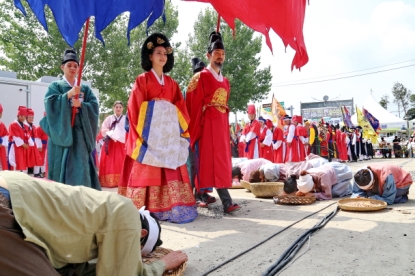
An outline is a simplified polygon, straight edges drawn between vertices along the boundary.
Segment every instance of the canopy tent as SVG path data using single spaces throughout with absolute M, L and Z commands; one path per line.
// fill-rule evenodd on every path
M 396 116 L 389 112 L 380 105 L 374 98 L 372 94 L 369 94 L 364 103 L 363 107 L 371 113 L 375 118 L 379 120 L 381 130 L 378 132 L 395 132 L 400 130 L 403 128 L 407 128 L 407 121 L 400 118 Z M 357 114 L 355 113 L 351 118 L 353 124 L 357 125 Z

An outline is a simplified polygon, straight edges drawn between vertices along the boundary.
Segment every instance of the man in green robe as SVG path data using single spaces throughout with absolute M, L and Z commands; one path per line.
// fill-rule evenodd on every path
M 56 270 L 65 275 L 72 269 L 79 275 L 109 275 L 113 276 L 148 275 L 162 275 L 165 270 L 170 270 L 187 261 L 187 255 L 178 250 L 168 254 L 161 259 L 148 265 L 142 263 L 141 255 L 152 251 L 160 242 L 160 226 L 143 211 L 138 212 L 131 200 L 114 193 L 99 191 L 85 187 L 77 187 L 65 186 L 54 182 L 31 177 L 24 173 L 12 171 L 0 171 L 0 275 L 59 275 Z M 87 262 L 97 258 L 96 265 Z
M 93 155 L 95 148 L 98 129 L 98 124 L 99 108 L 97 99 L 91 89 L 86 85 L 76 86 L 76 77 L 78 70 L 79 63 L 76 54 L 71 48 L 65 51 L 61 67 L 64 73 L 63 79 L 50 83 L 44 99 L 46 115 L 40 122 L 42 129 L 46 132 L 49 137 L 48 146 L 48 179 L 75 186 L 82 185 L 96 189 L 101 190 L 95 165 Z M 71 124 L 73 106 L 75 106 L 75 119 L 73 127 Z M 75 96 L 79 97 L 77 100 Z

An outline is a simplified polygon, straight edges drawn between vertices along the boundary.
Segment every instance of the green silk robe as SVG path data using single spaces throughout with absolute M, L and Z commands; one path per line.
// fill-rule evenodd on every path
M 81 85 L 81 97 L 83 101 L 78 113 L 76 113 L 74 127 L 71 127 L 72 109 L 70 100 L 68 100 L 67 93 L 73 88 L 64 80 L 59 80 L 50 84 L 44 98 L 46 115 L 40 122 L 42 129 L 46 132 L 49 137 L 48 146 L 48 178 L 57 182 L 63 183 L 75 186 L 81 185 L 101 190 L 95 165 L 92 154 L 95 149 L 95 143 L 98 130 L 98 120 L 99 112 L 98 101 L 90 88 L 85 85 Z

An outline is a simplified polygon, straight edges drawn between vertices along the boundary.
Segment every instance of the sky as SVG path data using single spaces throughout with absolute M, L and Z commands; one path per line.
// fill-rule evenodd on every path
M 318 100 L 322 101 L 326 94 L 330 100 L 345 100 L 353 98 L 354 102 L 359 108 L 363 106 L 366 99 L 372 91 L 374 97 L 378 102 L 384 94 L 389 95 L 390 103 L 387 110 L 398 116 L 398 110 L 397 105 L 392 103 L 392 88 L 395 82 L 400 82 L 415 94 L 415 1 L 411 0 L 404 1 L 358 0 L 310 0 L 306 8 L 306 13 L 304 25 L 304 37 L 310 61 L 300 70 L 291 71 L 291 62 L 295 52 L 290 48 L 285 49 L 280 38 L 271 31 L 271 41 L 273 45 L 273 55 L 263 39 L 263 45 L 260 54 L 261 66 L 271 66 L 272 82 L 272 87 L 267 99 L 262 103 L 271 103 L 272 94 L 287 107 L 293 105 L 293 114 L 300 114 L 300 102 L 313 102 Z M 189 34 L 193 32 L 193 25 L 199 13 L 212 5 L 203 3 L 173 0 L 173 4 L 178 7 L 179 17 L 178 33 L 171 39 L 185 43 Z M 335 78 L 339 80 L 323 81 Z M 353 75 L 362 75 L 355 77 L 349 77 Z M 377 73 L 371 74 L 377 71 L 385 71 Z M 406 67 L 399 69 L 393 68 Z

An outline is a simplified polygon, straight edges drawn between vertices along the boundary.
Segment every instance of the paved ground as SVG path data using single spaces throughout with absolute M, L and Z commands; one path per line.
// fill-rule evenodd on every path
M 327 206 L 327 208 L 292 226 L 267 241 L 253 250 L 246 253 L 208 275 L 260 275 L 279 258 L 284 251 L 303 233 L 317 223 L 326 215 L 336 209 L 338 199 L 318 202 L 307 206 L 295 206 L 277 205 L 270 199 L 258 199 L 244 189 L 231 189 L 230 192 L 235 201 L 244 207 L 234 215 L 224 215 L 220 203 L 213 204 L 209 209 L 201 209 L 198 218 L 192 223 L 179 225 L 162 221 L 162 239 L 166 248 L 184 250 L 189 256 L 185 276 L 201 275 L 262 241 L 293 223 Z M 382 211 L 370 212 L 349 212 L 340 210 L 332 220 L 323 228 L 315 233 L 299 252 L 295 261 L 278 275 L 415 275 L 415 187 L 411 188 L 409 202 L 390 206 Z M 353 171 L 372 162 L 385 162 L 399 165 L 415 174 L 415 159 L 378 159 L 349 164 Z
M 276 205 L 271 199 L 260 199 L 244 189 L 229 189 L 233 199 L 243 207 L 237 214 L 224 215 L 219 201 L 206 209 L 199 208 L 199 216 L 194 222 L 186 224 L 174 224 L 162 221 L 162 233 L 163 247 L 185 251 L 189 256 L 185 276 L 203 275 L 211 269 L 234 257 L 297 221 L 326 207 L 327 208 L 305 219 L 270 239 L 266 242 L 209 274 L 210 275 L 260 275 L 277 260 L 290 245 L 303 233 L 312 227 L 336 208 L 338 199 L 319 201 L 311 205 L 299 206 Z M 408 203 L 392 205 L 382 211 L 370 212 L 354 212 L 340 211 L 321 230 L 317 231 L 298 253 L 294 262 L 286 267 L 279 275 L 415 275 L 415 184 L 410 191 Z M 415 180 L 415 159 L 399 158 L 385 159 L 377 158 L 373 160 L 354 163 L 347 163 L 354 172 L 363 166 L 375 162 L 385 162 L 398 165 L 411 172 Z M 117 189 L 104 189 L 115 192 Z

